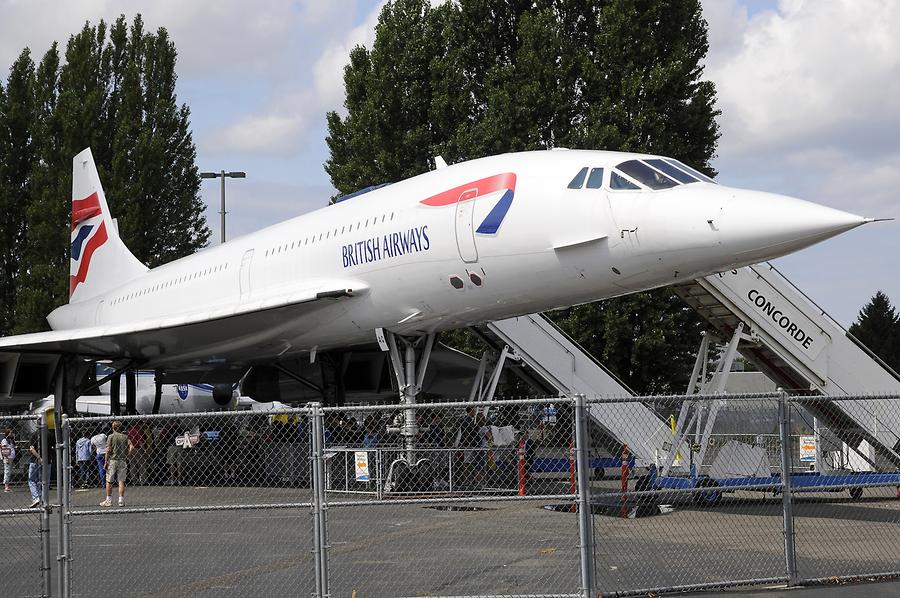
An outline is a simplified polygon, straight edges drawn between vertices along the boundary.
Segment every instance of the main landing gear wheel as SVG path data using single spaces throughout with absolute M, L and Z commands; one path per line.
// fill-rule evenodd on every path
M 636 516 L 641 517 L 650 516 L 659 514 L 658 499 L 657 495 L 641 495 L 636 498 L 637 505 Z M 636 492 L 640 492 L 653 490 L 650 481 L 650 477 L 645 475 L 636 479 L 634 488 Z
M 722 493 L 718 489 L 719 485 L 713 478 L 702 478 L 698 480 L 696 488 L 709 488 L 710 490 L 699 492 L 695 494 L 694 499 L 695 504 L 702 507 L 711 507 L 717 505 L 721 499 Z

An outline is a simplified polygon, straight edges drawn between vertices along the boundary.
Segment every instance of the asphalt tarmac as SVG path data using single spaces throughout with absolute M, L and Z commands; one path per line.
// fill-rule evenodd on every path
M 129 487 L 127 508 L 99 508 L 100 489 L 76 492 L 73 505 L 84 514 L 72 518 L 74 596 L 304 596 L 313 591 L 312 520 L 309 507 L 278 508 L 275 503 L 306 503 L 309 491 L 301 488 L 169 487 Z M 464 510 L 444 510 L 416 504 L 340 506 L 333 502 L 369 498 L 356 495 L 330 495 L 328 517 L 331 596 L 393 596 L 536 595 L 577 593 L 580 582 L 577 517 L 569 512 L 545 509 L 546 499 L 506 502 L 471 500 Z M 597 514 L 593 517 L 598 588 L 604 592 L 784 576 L 781 499 L 747 493 L 727 496 L 713 509 L 677 504 L 671 512 L 652 517 L 629 519 Z M 887 489 L 869 491 L 861 501 L 853 501 L 844 494 L 802 497 L 795 506 L 798 562 L 801 577 L 817 577 L 885 572 L 900 570 L 900 500 Z M 0 517 L 0 534 L 6 547 L 0 560 L 0 597 L 40 595 L 39 517 L 37 511 Z M 900 582 L 790 589 L 764 587 L 708 592 L 694 595 L 755 597 L 792 596 L 900 596 Z M 129 508 L 200 506 L 256 505 L 254 509 L 148 513 L 128 512 Z M 16 492 L 0 496 L 0 509 L 23 506 L 28 492 L 19 487 Z M 51 549 L 56 555 L 56 513 L 51 516 Z

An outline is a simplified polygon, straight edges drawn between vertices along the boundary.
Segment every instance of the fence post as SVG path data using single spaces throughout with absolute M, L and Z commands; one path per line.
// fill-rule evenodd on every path
M 621 455 L 621 476 L 620 480 L 621 494 L 621 499 L 620 514 L 621 518 L 628 518 L 629 509 L 628 508 L 628 482 L 630 475 L 629 458 L 630 460 L 628 445 L 624 443 Z
M 60 508 L 61 518 L 63 523 L 60 529 L 64 551 L 60 559 L 59 566 L 62 571 L 60 575 L 62 583 L 60 591 L 63 598 L 68 598 L 71 594 L 71 572 L 70 568 L 71 556 L 71 530 L 70 503 L 72 490 L 71 481 L 72 477 L 71 473 L 72 465 L 70 453 L 71 441 L 71 430 L 67 416 L 63 414 L 61 431 L 62 435 L 62 481 L 57 480 L 61 495 Z
M 578 503 L 582 591 L 584 598 L 590 598 L 593 594 L 594 581 L 593 576 L 594 571 L 593 562 L 594 551 L 593 544 L 593 528 L 592 521 L 589 456 L 590 444 L 585 413 L 585 395 L 575 395 L 574 411 L 575 445 L 577 453 L 576 463 L 577 469 Z
M 319 598 L 325 598 L 329 596 L 327 548 L 326 505 L 325 490 L 324 421 L 320 403 L 312 403 L 310 417 L 310 431 L 312 442 L 311 467 L 312 473 L 312 509 L 314 534 L 313 543 L 316 589 L 315 595 Z
M 382 467 L 382 458 L 381 449 L 376 449 L 375 453 L 376 463 L 376 474 L 377 478 L 376 483 L 376 499 L 380 501 L 383 497 L 383 490 L 382 486 L 383 482 Z
M 526 496 L 526 457 L 525 453 L 526 437 L 524 433 L 519 440 L 517 451 L 518 471 L 519 486 L 518 491 L 519 496 Z
M 65 576 L 65 564 L 66 556 L 65 539 L 63 530 L 65 523 L 63 506 L 65 490 L 65 475 L 64 448 L 65 442 L 62 423 L 65 416 L 63 413 L 62 417 L 55 416 L 55 435 L 56 443 L 55 447 L 57 496 L 57 552 L 57 586 L 59 594 L 64 596 Z
M 41 462 L 39 466 L 41 474 L 40 533 L 41 537 L 42 555 L 41 569 L 43 586 L 42 591 L 44 596 L 52 596 L 52 590 L 51 574 L 50 523 L 49 498 L 49 449 L 48 442 L 49 438 L 47 424 L 47 415 L 45 412 L 41 417 L 38 429 L 40 440 L 40 454 Z M 31 455 L 32 461 L 35 455 Z
M 782 500 L 783 514 L 784 551 L 786 562 L 786 569 L 789 586 L 797 585 L 798 579 L 795 544 L 794 520 L 792 509 L 793 498 L 792 493 L 792 480 L 790 432 L 790 406 L 787 393 L 783 389 L 779 389 L 779 402 L 778 406 L 781 453 Z
M 448 458 L 448 474 L 449 492 L 453 493 L 453 470 L 454 452 L 448 452 L 449 457 Z M 900 493 L 900 488 L 898 488 L 898 493 Z

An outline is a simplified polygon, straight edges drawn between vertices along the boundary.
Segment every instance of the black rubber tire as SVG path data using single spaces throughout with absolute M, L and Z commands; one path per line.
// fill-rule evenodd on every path
M 849 489 L 850 497 L 854 500 L 858 500 L 862 498 L 863 494 L 863 487 L 854 487 Z
M 698 488 L 708 488 L 712 489 L 705 492 L 699 492 L 694 495 L 694 502 L 697 506 L 706 507 L 712 507 L 718 504 L 722 497 L 722 492 L 718 490 L 711 490 L 718 488 L 719 486 L 716 480 L 707 477 L 699 479 L 696 486 Z
M 636 501 L 637 507 L 636 516 L 641 517 L 650 516 L 659 514 L 658 497 L 654 495 L 644 495 L 637 497 Z M 637 492 L 651 490 L 650 477 L 645 475 L 637 478 L 633 489 Z

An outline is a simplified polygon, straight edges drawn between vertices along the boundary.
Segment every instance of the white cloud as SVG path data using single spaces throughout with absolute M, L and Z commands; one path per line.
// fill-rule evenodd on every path
M 111 23 L 123 12 L 130 23 L 136 13 L 141 13 L 148 32 L 166 26 L 179 52 L 178 71 L 180 81 L 204 81 L 202 93 L 218 93 L 221 120 L 209 126 L 219 132 L 198 136 L 200 150 L 227 150 L 284 155 L 296 154 L 305 140 L 307 128 L 323 120 L 325 111 L 339 105 L 342 95 L 341 70 L 352 45 L 372 38 L 377 11 L 368 15 L 364 24 L 357 26 L 357 12 L 367 0 L 264 0 L 250 5 L 240 0 L 208 0 L 204 1 L 160 0 L 150 3 L 136 1 L 86 0 L 75 3 L 49 0 L 0 0 L 0 74 L 6 69 L 25 46 L 32 47 L 36 61 L 55 39 L 64 51 L 66 40 L 88 21 L 95 25 L 101 18 Z M 255 93 L 248 99 L 247 87 Z
M 304 123 L 302 114 L 264 114 L 245 117 L 205 140 L 203 145 L 208 151 L 223 152 L 246 152 L 250 153 L 261 152 L 289 152 L 295 147 L 297 138 L 302 134 Z
M 352 49 L 360 44 L 371 48 L 375 38 L 375 28 L 380 12 L 386 2 L 382 1 L 369 14 L 363 23 L 351 30 L 345 38 L 326 48 L 321 54 L 314 68 L 315 93 L 318 104 L 327 109 L 337 109 L 342 106 L 344 95 L 343 76 L 344 68 L 349 62 L 349 56 Z
M 136 14 L 141 13 L 147 30 L 154 31 L 163 25 L 169 31 L 179 50 L 179 73 L 183 76 L 203 75 L 227 69 L 237 69 L 258 72 L 270 69 L 280 50 L 290 41 L 295 26 L 302 18 L 303 12 L 290 0 L 268 0 L 250 6 L 239 0 L 200 1 L 160 0 L 150 3 L 133 0 L 85 0 L 77 2 L 64 2 L 57 0 L 0 0 L 0 11 L 4 15 L 0 25 L 0 65 L 8 65 L 25 45 L 40 55 L 56 40 L 64 47 L 69 36 L 79 31 L 86 21 L 96 24 L 101 18 L 111 23 L 122 13 L 130 23 Z
M 706 76 L 716 83 L 722 136 L 714 163 L 723 182 L 796 196 L 867 216 L 900 217 L 900 107 L 900 38 L 894 33 L 900 24 L 900 3 L 884 0 L 785 0 L 751 14 L 749 0 L 703 0 L 704 15 L 709 24 L 710 53 L 706 61 Z M 777 261 L 792 280 L 842 323 L 852 323 L 860 306 L 879 288 L 895 300 L 900 300 L 896 255 L 900 254 L 900 240 L 896 223 L 876 223 Z
M 799 148 L 811 141 L 833 143 L 856 150 L 870 143 L 866 136 L 854 135 L 854 131 L 871 123 L 872 115 L 880 115 L 880 132 L 900 132 L 900 40 L 894 31 L 900 23 L 900 3 L 868 0 L 782 1 L 776 11 L 767 11 L 748 18 L 744 8 L 732 1 L 725 3 L 711 0 L 704 4 L 705 15 L 710 24 L 711 49 L 706 74 L 716 83 L 724 133 L 720 148 L 722 157 L 746 153 Z

